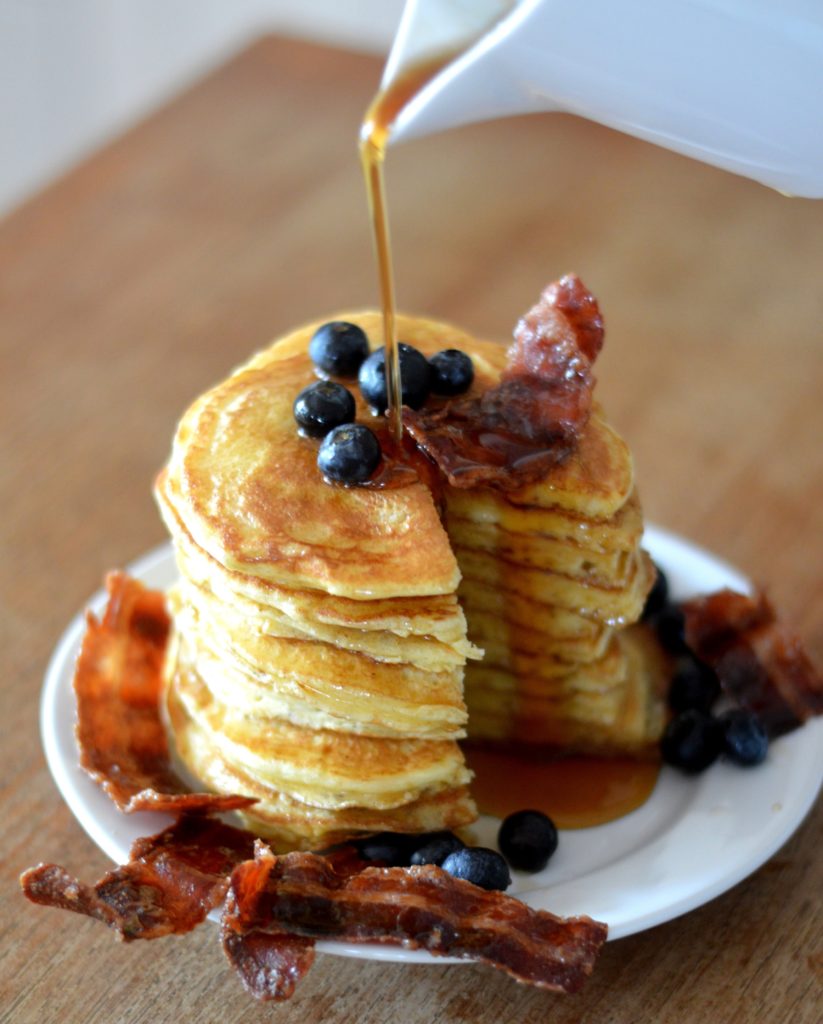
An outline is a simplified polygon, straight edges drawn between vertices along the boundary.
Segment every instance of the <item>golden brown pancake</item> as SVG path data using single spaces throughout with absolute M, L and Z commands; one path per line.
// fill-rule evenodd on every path
M 171 595 L 171 606 L 187 657 L 227 707 L 255 718 L 268 706 L 281 709 L 265 716 L 323 728 L 333 719 L 339 732 L 357 732 L 365 735 L 458 737 L 464 735 L 466 715 L 462 697 L 462 666 L 442 672 L 425 671 L 408 664 L 383 661 L 317 641 L 275 637 L 253 633 L 238 626 L 231 632 L 211 619 L 202 619 L 197 605 L 178 603 L 179 593 Z
M 654 570 L 648 557 L 642 551 L 631 565 L 628 579 L 610 588 L 587 585 L 572 577 L 509 562 L 492 551 L 481 551 L 455 546 L 465 580 L 509 594 L 520 596 L 542 605 L 556 605 L 590 618 L 612 625 L 635 621 L 642 611 L 645 599 L 654 577 Z
M 567 539 L 559 539 L 547 534 L 540 534 L 540 544 L 535 544 L 532 536 L 506 530 L 493 523 L 479 523 L 463 520 L 450 513 L 448 517 L 448 532 L 453 546 L 476 551 L 494 551 L 508 563 L 571 577 L 594 586 L 614 587 L 615 583 L 629 578 L 633 561 L 633 552 L 616 550 L 610 552 L 586 547 Z
M 168 474 L 164 470 L 158 477 L 155 492 L 163 517 L 174 539 L 176 560 L 182 577 L 211 590 L 217 598 L 231 605 L 237 600 L 249 600 L 256 603 L 262 614 L 278 615 L 310 632 L 319 626 L 337 627 L 359 632 L 388 631 L 400 637 L 431 637 L 468 655 L 470 650 L 465 641 L 465 621 L 454 594 L 389 599 L 351 600 L 317 590 L 294 590 L 267 582 L 258 577 L 228 570 L 195 544 L 166 498 L 165 482 Z
M 372 794 L 358 793 L 351 799 L 338 799 L 327 775 L 328 790 L 300 793 L 300 778 L 292 778 L 288 768 L 312 763 L 311 748 L 294 728 L 278 730 L 280 737 L 279 760 L 273 758 L 272 764 L 286 773 L 286 778 L 273 769 L 275 784 L 255 769 L 255 757 L 245 752 L 242 744 L 223 742 L 222 724 L 217 725 L 217 735 L 207 715 L 197 714 L 197 704 L 191 700 L 193 715 L 182 698 L 174 675 L 167 690 L 167 711 L 178 756 L 198 778 L 216 792 L 241 792 L 257 798 L 258 803 L 241 816 L 252 830 L 269 840 L 276 850 L 321 848 L 363 834 L 382 831 L 419 832 L 458 828 L 472 821 L 476 814 L 467 783 L 469 775 L 455 744 L 448 744 L 445 756 L 437 759 L 437 750 L 416 762 L 408 749 L 390 752 L 400 754 L 393 778 L 388 779 L 388 791 L 375 800 Z M 418 776 L 408 789 L 403 788 L 403 769 L 410 760 Z M 363 765 L 362 776 L 384 762 L 385 746 L 381 746 L 381 756 Z M 319 749 L 344 750 L 321 733 Z M 426 768 L 432 781 L 426 786 L 425 780 Z
M 656 743 L 664 725 L 664 704 L 662 699 L 670 674 L 670 665 L 654 637 L 643 627 L 636 626 L 619 633 L 619 641 L 623 657 L 622 674 L 605 690 L 589 689 L 585 668 L 577 672 L 565 692 L 526 692 L 516 677 L 508 676 L 508 687 L 502 673 L 486 670 L 495 685 L 485 685 L 485 679 L 467 689 L 472 735 L 476 740 L 534 745 L 544 748 L 548 754 L 585 753 L 598 756 L 625 755 L 641 757 L 657 757 Z

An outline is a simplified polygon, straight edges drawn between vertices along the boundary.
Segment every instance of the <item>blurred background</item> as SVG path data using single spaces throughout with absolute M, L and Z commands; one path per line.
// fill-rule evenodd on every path
M 403 0 L 203 0 L 0 0 L 0 216 L 140 117 L 264 32 L 273 32 L 372 53 L 387 52 L 402 10 Z

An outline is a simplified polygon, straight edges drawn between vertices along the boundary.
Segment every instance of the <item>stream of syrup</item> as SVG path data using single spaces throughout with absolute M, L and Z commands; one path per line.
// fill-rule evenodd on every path
M 387 143 L 392 124 L 401 110 L 456 54 L 450 52 L 417 64 L 401 75 L 387 88 L 379 92 L 364 116 L 360 137 L 360 154 L 372 223 L 373 237 L 377 262 L 385 349 L 388 403 L 387 416 L 392 437 L 399 445 L 402 435 L 402 395 L 398 341 L 396 331 L 396 304 L 384 172 L 383 168 Z

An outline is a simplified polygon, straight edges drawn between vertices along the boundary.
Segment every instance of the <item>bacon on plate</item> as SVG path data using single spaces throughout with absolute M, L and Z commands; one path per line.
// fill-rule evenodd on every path
M 170 627 L 162 593 L 146 589 L 140 582 L 116 571 L 107 577 L 108 602 L 101 621 L 88 612 L 86 630 L 75 671 L 74 686 L 77 702 L 77 732 L 81 766 L 97 781 L 120 809 L 127 812 L 142 810 L 199 812 L 238 809 L 256 802 L 253 797 L 190 792 L 171 766 L 166 734 L 160 714 L 163 659 Z
M 117 932 L 123 940 L 148 939 L 190 931 L 224 900 L 232 869 L 252 855 L 254 838 L 249 832 L 229 826 L 207 816 L 182 816 L 176 823 L 155 836 L 140 838 L 133 845 L 129 862 L 110 871 L 91 887 L 82 883 L 55 864 L 41 864 L 24 872 L 19 880 L 25 896 L 34 903 L 73 911 L 98 919 Z
M 407 868 L 370 867 L 358 871 L 308 852 L 275 856 L 264 843 L 257 841 L 254 860 L 235 867 L 221 925 L 225 949 L 232 960 L 237 937 L 247 937 L 257 956 L 253 962 L 264 974 L 268 965 L 261 953 L 265 933 L 278 943 L 283 936 L 390 944 L 479 961 L 503 970 L 519 981 L 555 991 L 572 992 L 581 989 L 607 936 L 607 927 L 586 917 L 562 919 L 543 911 L 535 911 L 517 899 L 500 892 L 489 892 L 431 865 Z M 255 994 L 276 992 L 287 986 L 276 958 L 271 959 L 272 976 L 257 982 Z
M 715 670 L 725 691 L 739 703 L 757 713 L 772 737 L 795 729 L 809 718 L 823 713 L 823 679 L 811 662 L 797 634 L 778 618 L 773 607 L 763 593 L 751 597 L 727 589 L 683 602 L 687 642 L 699 658 Z

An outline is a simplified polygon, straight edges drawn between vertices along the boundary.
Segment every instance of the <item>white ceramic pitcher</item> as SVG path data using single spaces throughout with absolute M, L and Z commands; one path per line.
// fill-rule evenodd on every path
M 384 74 L 384 89 L 420 60 L 449 51 L 459 53 L 401 111 L 390 134 L 390 143 L 485 119 L 528 112 L 553 110 L 570 112 L 753 179 L 795 196 L 823 197 L 823 0 L 408 0 Z

